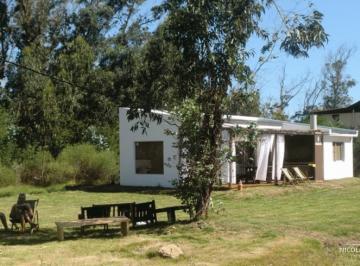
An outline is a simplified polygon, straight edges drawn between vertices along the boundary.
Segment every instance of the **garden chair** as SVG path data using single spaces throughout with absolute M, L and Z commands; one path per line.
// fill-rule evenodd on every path
M 132 220 L 133 226 L 134 228 L 136 225 L 143 224 L 155 224 L 157 221 L 156 210 L 155 206 L 155 202 L 153 199 L 153 201 L 141 203 L 136 203 L 134 207 L 134 216 Z
M 32 210 L 33 214 L 32 220 L 31 221 L 34 225 L 35 226 L 30 228 L 30 233 L 32 233 L 39 230 L 39 217 L 37 207 L 38 209 L 39 199 L 35 199 L 37 200 L 26 200 L 25 199 L 24 204 L 28 204 Z M 18 224 L 20 224 L 22 228 L 23 227 L 23 224 L 26 228 L 26 223 L 21 217 L 10 217 L 11 226 L 11 230 L 19 230 L 19 228 Z M 24 230 L 25 228 L 23 228 L 21 229 Z
M 282 172 L 284 175 L 284 184 L 286 181 L 286 179 L 289 183 L 294 184 L 297 182 L 297 181 L 295 177 L 293 175 L 289 170 L 289 169 L 286 168 L 282 168 Z
M 297 177 L 302 181 L 307 181 L 311 178 L 309 177 L 307 177 L 299 167 L 293 167 L 293 169 Z

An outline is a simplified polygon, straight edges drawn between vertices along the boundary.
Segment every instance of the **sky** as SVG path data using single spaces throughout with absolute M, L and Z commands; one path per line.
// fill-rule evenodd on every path
M 326 58 L 330 52 L 335 53 L 338 48 L 342 45 L 355 51 L 348 63 L 345 73 L 355 79 L 358 83 L 356 86 L 350 89 L 349 93 L 355 103 L 360 100 L 360 25 L 360 17 L 359 13 L 360 7 L 360 0 L 346 0 L 342 1 L 336 0 L 313 0 L 315 8 L 324 14 L 323 23 L 325 30 L 329 35 L 329 39 L 323 48 L 315 48 L 311 49 L 308 58 L 296 59 L 281 52 L 275 52 L 278 58 L 266 65 L 259 75 L 259 83 L 261 90 L 262 101 L 266 101 L 270 99 L 277 100 L 279 97 L 279 79 L 281 75 L 283 66 L 286 65 L 286 81 L 288 84 L 295 83 L 302 77 L 308 73 L 314 82 L 321 77 L 321 70 L 324 65 Z M 306 88 L 296 96 L 287 109 L 287 113 L 291 115 L 302 107 Z M 301 1 L 285 0 L 278 0 L 279 4 L 285 9 L 291 9 L 297 6 L 293 3 Z M 270 14 L 270 18 L 264 22 L 268 26 L 273 26 L 270 24 L 276 24 L 274 18 Z M 256 41 L 253 42 L 254 46 L 256 46 Z
M 321 74 L 321 70 L 329 53 L 334 52 L 341 46 L 357 50 L 349 60 L 346 73 L 359 82 L 356 86 L 350 89 L 350 95 L 354 102 L 360 100 L 360 13 L 360 0 L 313 0 L 314 8 L 320 11 L 324 15 L 323 24 L 325 30 L 329 35 L 329 39 L 323 48 L 314 48 L 310 50 L 308 58 L 296 59 L 280 51 L 276 51 L 275 54 L 278 58 L 268 63 L 263 67 L 258 76 L 257 81 L 260 88 L 262 102 L 270 100 L 276 101 L 279 97 L 279 79 L 281 75 L 283 67 L 286 66 L 286 84 L 296 83 L 302 77 L 309 73 L 310 77 L 314 82 L 320 78 Z M 277 3 L 281 6 L 283 10 L 291 10 L 302 11 L 306 10 L 304 4 L 308 1 L 302 0 L 277 0 Z M 305 88 L 292 101 L 286 111 L 290 116 L 302 108 L 304 100 Z M 280 23 L 278 15 L 274 12 L 269 12 L 264 18 L 263 24 L 268 28 L 278 28 Z M 249 44 L 249 48 L 253 48 L 260 47 L 259 41 L 252 39 Z M 154 0 L 152 1 L 147 1 L 144 8 L 148 11 L 150 6 L 155 3 L 159 3 L 159 1 Z

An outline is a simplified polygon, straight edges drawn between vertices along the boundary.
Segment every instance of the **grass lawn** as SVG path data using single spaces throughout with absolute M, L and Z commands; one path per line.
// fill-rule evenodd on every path
M 174 263 L 181 265 L 360 265 L 360 253 L 341 253 L 339 248 L 354 243 L 360 243 L 360 179 L 354 178 L 339 181 L 305 184 L 297 186 L 271 186 L 252 188 L 241 191 L 221 191 L 214 193 L 213 201 L 214 205 L 207 220 L 191 223 L 180 222 L 174 225 L 162 226 L 131 231 L 128 237 L 121 237 L 118 231 L 105 232 L 99 227 L 82 236 L 77 229 L 65 231 L 65 241 L 57 242 L 54 221 L 76 219 L 80 208 L 94 203 L 139 202 L 155 199 L 158 208 L 180 203 L 168 193 L 138 192 L 129 192 L 105 193 L 62 190 L 59 186 L 48 190 L 28 187 L 4 188 L 0 189 L 0 211 L 8 213 L 20 190 L 32 194 L 27 197 L 40 199 L 39 209 L 41 230 L 33 235 L 14 233 L 6 233 L 0 230 L 0 265 L 139 265 L 167 265 Z M 176 260 L 163 259 L 157 255 L 156 251 L 162 244 L 175 243 L 183 249 L 185 255 Z M 182 220 L 186 220 L 187 214 L 177 215 Z

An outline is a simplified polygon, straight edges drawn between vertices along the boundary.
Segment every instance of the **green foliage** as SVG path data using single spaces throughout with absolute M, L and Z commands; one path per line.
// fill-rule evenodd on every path
M 342 121 L 336 121 L 332 119 L 329 119 L 323 116 L 319 115 L 317 117 L 317 121 L 318 125 L 323 126 L 329 127 L 342 128 L 347 128 L 340 122 Z M 310 122 L 310 115 L 306 115 L 308 116 L 304 116 L 302 120 L 299 120 L 299 122 L 305 123 L 309 124 Z
M 0 108 L 0 165 L 1 163 L 7 166 L 12 166 L 13 162 L 18 160 L 20 155 L 22 154 L 22 151 L 17 147 L 16 142 L 16 136 L 17 130 L 13 122 L 13 119 L 9 113 L 4 108 Z
M 78 184 L 84 184 L 88 185 L 113 183 L 116 179 L 118 175 L 118 170 L 117 157 L 115 153 L 111 151 L 107 150 L 103 151 L 98 151 L 94 146 L 87 144 L 78 144 L 80 145 L 69 146 L 64 149 L 59 156 L 57 160 L 60 164 L 67 165 L 71 167 L 71 175 L 73 180 Z
M 6 107 L 8 112 L 14 114 L 14 125 L 17 130 L 15 145 L 22 149 L 32 146 L 39 150 L 49 150 L 55 158 L 66 145 L 90 141 L 85 134 L 88 128 L 94 127 L 100 130 L 104 128 L 111 135 L 102 134 L 111 138 L 111 144 L 116 143 L 115 150 L 118 145 L 113 137 L 113 128 L 117 128 L 118 107 L 127 105 L 129 87 L 133 84 L 132 73 L 135 67 L 134 58 L 147 35 L 147 19 L 139 14 L 138 7 L 145 1 L 141 0 L 109 1 L 85 1 L 43 0 L 35 1 L 26 0 L 22 1 L 14 1 L 9 4 L 1 2 L 0 11 L 0 52 L 11 50 L 11 59 L 16 64 L 7 64 L 4 73 L 3 54 L 0 54 L 0 74 L 5 73 L 5 87 L 1 92 L 1 104 Z M 10 19 L 12 23 L 8 25 Z
M 5 166 L 0 163 L 0 187 L 3 187 L 17 184 L 17 177 L 16 173 L 12 168 Z
M 226 107 L 226 113 L 233 115 L 242 115 L 255 116 L 259 116 L 261 112 L 260 109 L 260 94 L 258 90 L 252 89 L 248 90 L 242 89 L 237 90 L 231 90 L 227 98 L 225 103 Z
M 182 124 L 177 130 L 177 132 L 167 132 L 177 136 L 178 141 L 176 146 L 179 148 L 180 156 L 183 160 L 178 166 L 179 174 L 179 178 L 174 180 L 174 184 L 176 187 L 176 196 L 181 199 L 182 203 L 192 207 L 192 211 L 199 211 L 204 204 L 203 200 L 203 196 L 200 191 L 208 189 L 209 183 L 216 183 L 215 179 L 209 179 L 208 172 L 215 167 L 209 160 L 201 160 L 210 156 L 210 149 L 207 147 L 199 147 L 193 143 L 199 143 L 201 136 L 201 125 L 203 118 L 201 111 L 197 104 L 191 99 L 184 101 L 183 105 L 176 108 L 173 113 L 171 119 L 175 123 Z
M 55 184 L 65 183 L 71 179 L 72 170 L 70 166 L 64 163 L 60 163 L 55 160 L 49 152 L 43 151 L 39 151 L 33 155 L 33 157 L 26 160 L 21 167 L 20 172 L 20 178 L 22 183 L 27 184 L 42 186 L 47 186 Z
M 82 144 L 78 145 L 70 146 L 65 147 L 56 160 L 52 156 L 49 152 L 45 151 L 34 152 L 33 154 L 28 157 L 20 167 L 20 178 L 22 183 L 41 186 L 47 186 L 57 184 L 62 184 L 68 182 L 74 182 L 78 184 L 106 184 L 114 182 L 118 173 L 117 157 L 115 153 L 108 150 L 102 151 L 97 150 L 94 146 L 87 144 Z

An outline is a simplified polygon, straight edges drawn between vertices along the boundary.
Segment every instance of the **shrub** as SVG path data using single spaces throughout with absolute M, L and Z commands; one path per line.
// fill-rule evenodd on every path
M 74 172 L 74 179 L 76 183 L 89 185 L 109 183 L 114 182 L 118 172 L 117 161 L 117 157 L 115 153 L 111 151 L 107 150 L 103 151 L 98 151 L 94 146 L 87 144 L 78 144 L 80 145 L 69 146 L 64 149 L 61 153 L 58 158 L 59 163 L 71 166 Z
M 49 152 L 45 151 L 41 151 L 34 154 L 32 158 L 26 160 L 23 164 L 20 170 L 20 178 L 22 183 L 34 185 L 47 186 L 49 185 L 63 183 L 71 179 L 73 174 L 73 170 L 70 166 L 63 163 L 58 163 L 52 156 Z
M 15 171 L 11 168 L 0 164 L 0 187 L 3 187 L 12 185 L 16 185 L 17 181 L 17 176 Z

